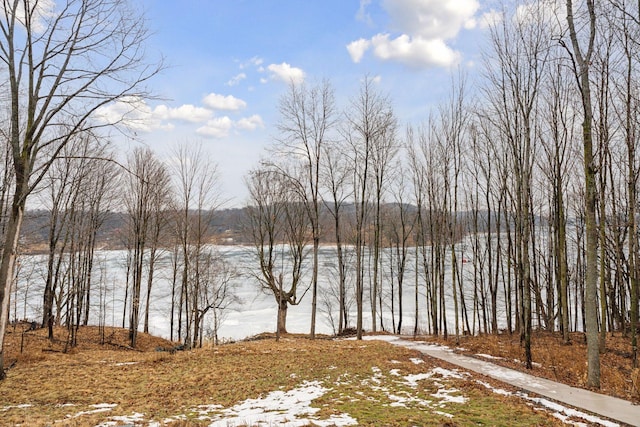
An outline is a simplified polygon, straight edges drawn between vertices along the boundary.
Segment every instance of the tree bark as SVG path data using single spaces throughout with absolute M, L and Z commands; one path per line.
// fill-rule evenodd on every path
M 13 280 L 15 263 L 18 246 L 19 233 L 24 216 L 25 200 L 23 193 L 26 183 L 22 182 L 16 182 L 16 192 L 13 199 L 13 203 L 5 235 L 5 242 L 0 263 L 0 278 L 6 279 L 0 282 L 5 286 L 0 286 L 1 315 L 0 318 L 0 380 L 5 379 L 4 362 L 4 337 L 9 318 L 9 306 L 11 287 Z
M 573 56 L 576 62 L 575 73 L 582 101 L 583 115 L 582 134 L 583 138 L 584 186 L 585 231 L 586 247 L 586 264 L 584 302 L 585 324 L 587 343 L 587 361 L 588 365 L 587 380 L 587 385 L 596 388 L 600 388 L 600 364 L 597 293 L 598 283 L 598 256 L 597 252 L 598 244 L 598 232 L 596 219 L 597 199 L 597 171 L 593 151 L 593 143 L 592 120 L 593 115 L 590 85 L 590 63 L 593 50 L 596 31 L 595 5 L 593 0 L 586 0 L 589 15 L 588 30 L 589 44 L 585 53 L 581 50 L 574 21 L 573 6 L 573 0 L 566 0 L 567 20 L 573 51 Z

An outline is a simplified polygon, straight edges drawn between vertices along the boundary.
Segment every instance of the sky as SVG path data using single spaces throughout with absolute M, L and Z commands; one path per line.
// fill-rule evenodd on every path
M 374 80 L 380 92 L 390 97 L 401 126 L 425 122 L 429 111 L 448 96 L 452 76 L 462 70 L 470 75 L 474 73 L 480 60 L 480 46 L 486 37 L 486 27 L 496 16 L 494 10 L 479 0 L 140 0 L 152 34 L 145 47 L 149 58 L 164 57 L 165 69 L 148 84 L 157 99 L 133 101 L 137 106 L 131 126 L 136 138 L 118 141 L 118 146 L 123 152 L 139 145 L 149 146 L 163 159 L 169 161 L 179 144 L 200 145 L 205 156 L 217 165 L 225 207 L 240 207 L 247 203 L 247 196 L 243 176 L 267 154 L 265 150 L 275 139 L 279 99 L 285 94 L 290 81 L 313 85 L 327 78 L 335 89 L 338 111 L 343 110 L 351 97 L 355 96 L 364 77 L 368 76 Z M 123 105 L 112 104 L 99 111 L 106 118 L 123 113 Z

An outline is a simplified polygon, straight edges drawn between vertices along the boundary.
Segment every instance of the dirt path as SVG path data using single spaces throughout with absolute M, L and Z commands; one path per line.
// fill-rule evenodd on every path
M 570 406 L 623 423 L 634 426 L 640 426 L 640 406 L 634 405 L 629 401 L 570 386 L 510 369 L 502 367 L 486 361 L 454 353 L 450 348 L 417 341 L 412 341 L 396 336 L 369 336 L 365 339 L 375 339 L 388 341 L 392 344 L 414 349 L 429 356 L 440 359 L 461 367 L 487 376 L 522 389 Z

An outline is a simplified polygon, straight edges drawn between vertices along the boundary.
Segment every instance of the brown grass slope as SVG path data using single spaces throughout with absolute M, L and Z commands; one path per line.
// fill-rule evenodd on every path
M 145 422 L 172 419 L 171 426 L 209 425 L 210 421 L 198 419 L 196 408 L 200 405 L 220 405 L 226 408 L 250 398 L 257 398 L 275 390 L 291 390 L 305 381 L 319 381 L 331 390 L 312 404 L 320 410 L 316 415 L 325 419 L 331 415 L 346 413 L 357 419 L 360 425 L 404 426 L 409 425 L 560 425 L 558 420 L 515 397 L 497 395 L 478 383 L 473 375 L 453 380 L 442 377 L 421 381 L 415 389 L 401 382 L 401 375 L 421 374 L 444 364 L 410 350 L 379 341 L 317 340 L 289 337 L 276 342 L 270 337 L 261 340 L 224 345 L 218 347 L 172 353 L 155 351 L 157 347 L 170 348 L 174 343 L 141 334 L 138 349 L 133 350 L 126 347 L 127 330 L 107 329 L 104 340 L 96 327 L 80 329 L 78 346 L 64 352 L 66 331 L 57 329 L 56 340 L 52 344 L 45 338 L 45 331 L 13 332 L 7 334 L 9 359 L 15 361 L 6 380 L 0 383 L 0 425 L 44 426 L 49 425 L 92 426 L 117 416 L 141 413 Z M 408 401 L 405 406 L 391 404 L 389 394 L 414 397 L 432 401 L 440 383 L 469 398 L 467 403 L 430 407 Z M 94 405 L 104 403 L 118 405 L 103 413 L 90 413 Z M 452 420 L 442 415 L 442 411 L 454 414 Z M 505 389 L 504 385 L 488 380 L 495 386 Z

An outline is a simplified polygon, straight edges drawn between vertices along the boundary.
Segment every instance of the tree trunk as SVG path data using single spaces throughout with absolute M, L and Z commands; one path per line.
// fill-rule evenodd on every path
M 16 192 L 14 196 L 10 217 L 7 225 L 5 237 L 5 242 L 0 263 L 0 302 L 1 306 L 0 317 L 0 380 L 4 379 L 6 375 L 4 368 L 4 337 L 9 318 L 9 305 L 11 288 L 17 252 L 19 235 L 24 215 L 25 201 L 27 200 L 23 196 L 23 191 L 27 184 L 19 181 L 16 185 Z
M 318 218 L 318 211 L 317 202 L 315 202 L 315 210 L 316 214 L 312 221 L 314 222 L 313 229 L 313 261 L 312 294 L 311 321 L 310 338 L 315 339 L 316 322 L 317 302 L 318 275 L 319 259 L 319 241 Z
M 277 329 L 280 334 L 287 334 L 286 324 L 288 305 L 287 298 L 281 298 L 278 305 L 277 322 Z
M 144 333 L 149 333 L 149 321 L 150 301 L 151 293 L 153 282 L 154 273 L 156 257 L 156 252 L 155 241 L 153 246 L 150 250 L 149 261 L 149 268 L 147 281 L 146 298 L 145 305 L 144 328 Z
M 597 295 L 598 281 L 598 234 L 596 218 L 597 194 L 597 166 L 594 160 L 592 122 L 593 114 L 591 98 L 590 79 L 591 56 L 593 51 L 596 32 L 596 24 L 595 5 L 593 0 L 587 0 L 586 5 L 588 12 L 588 30 L 589 44 L 587 50 L 583 53 L 580 46 L 574 21 L 573 6 L 573 0 L 566 0 L 567 10 L 567 20 L 571 42 L 573 47 L 573 54 L 576 61 L 575 74 L 579 84 L 579 90 L 581 97 L 584 117 L 582 126 L 583 144 L 585 214 L 586 264 L 584 302 L 584 320 L 587 342 L 587 360 L 588 366 L 587 385 L 591 387 L 600 388 L 600 366 Z

